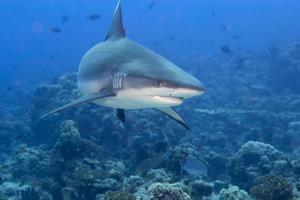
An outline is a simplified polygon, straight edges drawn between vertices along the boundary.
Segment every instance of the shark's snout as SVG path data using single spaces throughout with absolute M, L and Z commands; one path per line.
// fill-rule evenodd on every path
M 193 94 L 195 94 L 192 96 L 198 96 L 203 94 L 205 90 L 205 88 L 203 84 L 201 83 L 203 82 L 198 81 L 198 84 L 195 85 L 190 88 L 191 89 Z
M 170 96 L 179 98 L 186 99 L 197 96 L 202 95 L 204 92 L 204 88 L 199 86 L 200 87 L 182 87 L 178 88 L 172 93 L 170 93 Z
M 184 99 L 186 99 L 197 96 L 202 95 L 204 92 L 205 91 L 204 86 L 199 80 L 195 79 L 194 79 L 193 83 L 189 84 L 183 83 L 178 83 L 173 85 L 174 90 L 170 91 L 169 96 Z

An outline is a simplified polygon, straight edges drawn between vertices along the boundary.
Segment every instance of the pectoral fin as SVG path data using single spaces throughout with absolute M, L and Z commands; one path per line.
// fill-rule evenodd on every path
M 48 113 L 44 114 L 41 118 L 44 118 L 50 115 L 58 112 L 63 111 L 70 108 L 86 103 L 91 102 L 95 100 L 112 96 L 114 96 L 114 93 L 110 91 L 101 91 L 101 92 L 90 94 L 82 97 L 70 103 L 56 109 Z
M 118 119 L 124 123 L 126 119 L 125 117 L 125 113 L 124 109 L 117 109 L 117 115 Z
M 183 126 L 188 130 L 189 130 L 189 127 L 188 126 L 178 113 L 172 108 L 170 107 L 161 107 L 159 108 L 155 108 L 157 109 L 165 114 L 176 121 L 177 122 L 181 124 Z

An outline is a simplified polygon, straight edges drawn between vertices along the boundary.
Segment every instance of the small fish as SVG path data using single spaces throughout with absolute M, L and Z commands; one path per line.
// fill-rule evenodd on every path
M 225 46 L 221 46 L 221 48 L 220 48 L 223 53 L 227 54 L 231 54 L 232 52 L 231 48 L 227 45 L 223 45 Z
M 207 176 L 208 172 L 207 165 L 204 161 L 201 161 L 197 159 L 188 159 L 184 165 L 183 168 L 184 171 L 190 175 L 195 176 L 200 178 L 203 177 Z
M 214 11 L 213 12 L 212 10 L 211 15 L 213 18 L 216 14 L 216 12 Z
M 61 18 L 61 22 L 64 23 L 68 22 L 69 18 L 69 15 L 63 15 Z
M 171 35 L 171 37 L 170 35 L 168 39 L 171 41 L 175 40 L 177 38 L 173 35 Z
M 10 92 L 16 89 L 16 87 L 12 85 L 8 85 L 6 88 L 6 91 L 9 92 Z
M 96 14 L 92 14 L 88 16 L 87 19 L 92 20 L 90 21 L 100 20 L 101 19 L 101 15 Z
M 55 61 L 55 57 L 54 56 L 50 56 L 50 60 L 54 62 Z
M 221 30 L 225 32 L 230 30 L 230 26 L 228 25 L 223 25 L 221 28 Z
M 233 34 L 232 39 L 238 40 L 241 39 L 241 36 L 237 34 L 235 35 L 234 36 Z
M 152 10 L 155 5 L 156 5 L 156 1 L 151 1 L 147 7 L 149 10 Z
M 161 164 L 162 164 L 165 159 L 163 156 L 159 156 L 157 157 L 152 157 L 144 160 L 137 166 L 136 171 L 139 174 L 143 174 L 148 171 L 152 169 L 158 168 L 157 167 Z
M 62 31 L 63 30 L 57 27 L 55 27 L 51 29 L 51 32 L 56 33 L 61 33 Z

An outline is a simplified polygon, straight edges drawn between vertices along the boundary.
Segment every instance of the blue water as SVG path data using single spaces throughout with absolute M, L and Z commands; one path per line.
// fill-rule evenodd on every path
M 155 109 L 147 109 L 135 111 L 125 111 L 126 122 L 122 123 L 117 117 L 114 109 L 88 103 L 43 119 L 42 115 L 77 98 L 79 94 L 76 81 L 76 73 L 82 56 L 94 45 L 104 40 L 110 26 L 117 0 L 0 0 L 0 200 L 104 200 L 104 196 L 109 200 L 123 200 L 110 197 L 114 195 L 141 200 L 198 200 L 205 196 L 207 200 L 227 200 L 236 198 L 225 197 L 227 193 L 240 194 L 244 200 L 250 200 L 248 194 L 257 200 L 285 200 L 300 199 L 300 22 L 300 0 L 122 0 L 123 20 L 127 37 L 151 49 L 167 58 L 200 80 L 205 85 L 205 94 L 189 99 L 175 109 L 191 129 L 187 130 Z M 94 15 L 101 19 L 92 20 L 88 18 Z
M 244 50 L 250 49 L 255 51 L 259 51 L 275 43 L 284 45 L 299 39 L 300 26 L 298 21 L 300 17 L 300 3 L 296 0 L 274 0 L 270 1 L 250 0 L 241 1 L 237 0 L 217 0 L 207 1 L 189 0 L 185 1 L 175 0 L 169 0 L 157 1 L 151 10 L 147 8 L 151 2 L 146 0 L 124 0 L 123 5 L 124 21 L 128 37 L 133 39 L 159 52 L 163 52 L 170 55 L 179 53 L 188 55 L 194 52 L 205 54 L 215 54 L 219 52 L 220 45 L 229 44 L 235 49 Z M 54 76 L 65 72 L 76 71 L 82 54 L 94 44 L 103 40 L 110 24 L 115 2 L 103 0 L 67 0 L 63 1 L 55 0 L 47 0 L 43 1 L 35 0 L 24 1 L 18 0 L 2 0 L 0 4 L 0 22 L 2 26 L 0 34 L 0 62 L 1 70 L 0 77 L 4 84 L 13 84 L 19 81 L 23 82 L 51 80 Z M 86 19 L 87 16 L 94 13 L 102 15 L 101 20 L 92 22 Z M 62 29 L 62 33 L 54 34 L 49 30 L 53 27 L 58 27 Z M 61 23 L 62 15 L 70 15 L 67 23 Z M 242 39 L 235 41 L 230 39 L 234 35 L 239 35 Z

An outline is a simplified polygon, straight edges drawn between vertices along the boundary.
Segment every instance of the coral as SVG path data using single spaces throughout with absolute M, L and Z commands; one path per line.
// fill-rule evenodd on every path
M 224 188 L 228 188 L 228 184 L 229 185 L 226 181 L 216 180 L 214 183 L 214 193 L 218 193 Z
M 48 167 L 50 160 L 48 153 L 49 152 L 42 148 L 44 147 L 28 147 L 25 145 L 19 145 L 14 148 L 14 156 L 8 158 L 3 164 L 9 171 L 13 176 L 15 178 L 20 178 L 25 176 L 38 177 L 38 178 L 43 177 L 48 174 Z M 10 174 L 2 174 L 3 178 L 5 179 Z
M 219 200 L 251 200 L 251 198 L 247 192 L 243 190 L 240 190 L 239 187 L 235 186 L 231 186 L 227 189 L 222 189 L 220 192 Z
M 81 138 L 80 135 L 79 131 L 78 131 L 76 122 L 75 122 L 71 120 L 67 120 L 63 122 L 60 127 L 60 138 L 61 140 L 65 140 L 69 141 L 70 140 L 74 140 L 74 143 L 79 142 Z
M 243 145 L 240 149 L 234 156 L 231 161 L 230 166 L 230 170 L 229 172 L 232 178 L 232 183 L 241 187 L 245 189 L 249 189 L 254 179 L 259 176 L 270 173 L 270 172 L 284 174 L 282 173 L 288 174 L 292 173 L 292 168 L 288 166 L 290 166 L 290 162 L 288 158 L 284 154 L 284 153 L 278 150 L 271 145 L 260 142 L 249 141 Z
M 59 152 L 63 158 L 68 160 L 73 158 L 79 156 L 81 152 L 81 139 L 80 134 L 77 128 L 77 123 L 73 121 L 69 120 L 62 122 L 61 126 L 60 127 L 60 136 L 58 142 L 57 141 L 55 148 L 54 146 L 55 151 L 59 151 Z
M 200 198 L 204 196 L 210 196 L 213 192 L 213 184 L 212 184 L 205 182 L 204 182 L 200 180 L 197 180 L 195 181 L 191 184 L 192 188 L 192 197 L 198 199 L 196 198 Z
M 292 163 L 291 163 L 294 170 L 294 173 L 298 175 L 300 175 L 300 160 L 293 160 Z
M 136 199 L 135 196 L 129 193 L 120 191 L 115 191 L 117 192 L 107 192 L 105 196 L 105 200 L 134 200 Z
M 22 190 L 21 193 L 21 200 L 40 200 L 40 196 L 38 192 L 39 191 L 37 191 L 33 188 L 32 187 L 28 187 L 28 188 Z
M 134 194 L 137 200 L 149 200 L 147 193 L 147 191 L 145 187 L 140 187 Z
M 244 190 L 248 191 L 254 184 L 255 178 L 270 173 L 286 177 L 293 183 L 299 181 L 300 169 L 299 133 L 300 129 L 299 62 L 299 45 L 295 45 L 290 49 L 273 49 L 271 53 L 273 58 L 269 62 L 264 55 L 258 55 L 254 52 L 241 53 L 225 64 L 215 56 L 211 58 L 204 58 L 197 55 L 192 58 L 177 58 L 193 73 L 203 75 L 208 91 L 201 100 L 193 99 L 178 110 L 190 125 L 192 131 L 188 133 L 153 109 L 126 112 L 126 122 L 123 124 L 118 120 L 114 109 L 102 107 L 89 103 L 41 119 L 40 116 L 79 97 L 75 73 L 64 75 L 56 79 L 50 84 L 38 87 L 32 95 L 32 103 L 27 107 L 18 108 L 1 104 L 0 119 L 0 194 L 7 199 L 19 199 L 22 192 L 24 199 L 36 198 L 35 193 L 25 188 L 34 187 L 41 199 L 70 200 L 100 200 L 125 197 L 132 198 L 133 193 L 138 200 L 165 199 L 191 199 L 213 200 L 221 190 L 220 199 L 251 199 Z M 204 69 L 195 68 L 200 62 Z M 172 184 L 176 180 L 184 184 Z M 236 185 L 226 189 L 230 183 Z M 295 184 L 299 191 L 300 186 Z
M 77 127 L 77 123 L 71 120 L 62 121 L 60 128 L 60 136 L 52 151 L 51 164 L 51 176 L 57 182 L 64 186 L 61 193 L 63 195 L 67 198 L 76 199 L 94 199 L 97 194 L 105 192 L 109 190 L 116 190 L 120 187 L 117 180 L 113 178 L 106 178 L 106 174 L 103 169 L 100 162 L 102 158 L 103 152 L 102 148 L 91 141 L 82 138 Z M 120 163 L 114 164 L 113 162 L 110 166 L 114 167 L 122 173 L 124 172 L 124 166 Z
M 95 198 L 96 194 L 101 193 L 103 193 L 109 190 L 116 190 L 118 185 L 117 186 L 117 181 L 114 179 L 103 179 L 103 173 L 100 168 L 95 168 L 95 166 L 88 165 L 86 164 L 81 163 L 74 169 L 70 169 L 70 171 L 63 172 L 60 176 L 62 176 L 62 180 L 65 186 L 66 184 L 67 188 L 67 191 L 65 188 L 65 195 L 74 196 L 88 199 L 92 199 Z
M 182 188 L 175 184 L 161 183 L 154 183 L 156 184 L 152 184 L 148 189 L 147 194 L 148 195 L 146 199 L 147 200 L 188 200 L 190 199 L 189 195 L 184 192 Z
M 278 158 L 282 156 L 283 154 L 273 147 L 272 145 L 263 143 L 261 142 L 249 141 L 242 146 L 238 153 L 238 156 L 242 159 L 244 163 L 249 164 L 247 163 L 251 164 L 259 162 L 261 156 L 267 156 L 272 159 L 273 158 Z
M 124 190 L 125 190 L 132 193 L 136 192 L 138 187 L 144 184 L 145 182 L 145 180 L 141 177 L 136 175 L 132 175 L 128 178 L 125 178 L 124 182 L 123 183 Z
M 230 158 L 226 156 L 219 154 L 216 153 L 212 151 L 208 151 L 210 152 L 206 155 L 206 159 L 208 163 L 208 164 L 207 168 L 209 169 L 208 172 L 209 177 L 216 179 L 223 176 L 228 172 L 226 170 L 230 160 Z
M 8 198 L 0 193 L 0 200 L 8 200 Z
M 113 178 L 120 181 L 124 178 L 124 174 L 126 170 L 126 168 L 123 162 L 121 161 L 116 161 L 108 160 L 110 161 L 106 161 L 104 165 L 105 170 L 109 171 L 108 172 L 108 176 L 111 178 Z
M 78 195 L 75 189 L 71 187 L 66 187 L 62 189 L 62 197 L 64 200 L 68 200 L 77 199 L 78 197 Z
M 280 176 L 272 175 L 267 175 L 265 176 L 259 177 L 256 183 L 250 190 L 251 195 L 257 199 L 258 200 L 291 200 L 293 197 L 293 185 L 285 178 Z
M 3 182 L 5 183 L 1 184 L 0 190 L 0 194 L 9 198 L 14 197 L 12 196 L 17 196 L 18 194 L 19 188 L 20 190 L 20 185 L 19 183 L 11 182 Z
M 288 130 L 295 131 L 299 131 L 300 129 L 300 121 L 293 121 L 289 123 L 288 126 Z
M 99 159 L 102 155 L 102 150 L 99 146 L 88 140 L 82 139 L 81 138 L 80 134 L 77 127 L 77 123 L 71 120 L 67 120 L 63 122 L 62 123 L 60 127 L 60 136 L 54 148 L 54 153 L 57 158 L 58 159 L 62 158 L 66 160 L 70 160 L 80 158 L 98 157 Z
M 146 175 L 146 179 L 149 180 L 151 180 L 153 182 L 169 182 L 171 180 L 172 176 L 171 174 L 167 173 L 165 169 L 161 168 L 163 169 L 153 169 L 149 171 Z
M 119 184 L 117 180 L 112 178 L 109 178 L 105 179 L 94 184 L 94 186 L 98 189 L 96 190 L 102 193 L 103 193 L 107 191 L 114 191 L 119 189 L 120 188 Z

